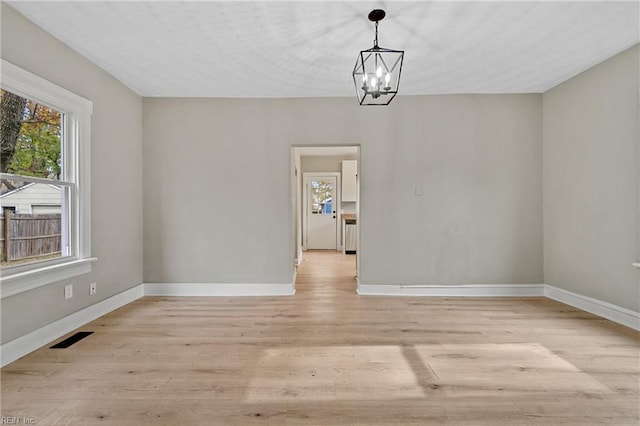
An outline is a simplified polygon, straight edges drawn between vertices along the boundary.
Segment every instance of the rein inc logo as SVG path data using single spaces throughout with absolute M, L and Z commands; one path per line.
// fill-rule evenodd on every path
M 35 419 L 27 417 L 0 416 L 0 425 L 32 425 L 36 424 L 36 423 Z

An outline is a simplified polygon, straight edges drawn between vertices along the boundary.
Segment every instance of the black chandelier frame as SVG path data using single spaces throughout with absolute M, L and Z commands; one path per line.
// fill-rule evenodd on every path
M 373 47 L 360 52 L 352 73 L 355 86 L 360 105 L 371 105 L 384 106 L 389 104 L 397 94 L 399 85 L 404 55 L 404 51 L 379 47 L 378 41 L 378 24 L 386 15 L 385 10 L 375 9 L 368 14 L 369 21 L 375 22 L 375 37 Z M 391 85 L 391 76 L 395 77 Z M 371 71 L 371 63 L 374 67 Z M 382 75 L 386 76 L 383 81 Z M 372 80 L 368 81 L 370 76 Z

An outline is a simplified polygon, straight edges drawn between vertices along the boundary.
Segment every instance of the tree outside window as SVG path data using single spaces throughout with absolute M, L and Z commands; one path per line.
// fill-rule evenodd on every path
M 0 256 L 3 266 L 10 266 L 54 258 L 62 255 L 63 232 L 62 213 L 65 188 L 57 184 L 61 177 L 62 165 L 62 129 L 63 115 L 57 110 L 5 90 L 0 90 L 0 171 L 3 177 L 0 181 L 0 199 L 2 207 L 2 236 Z

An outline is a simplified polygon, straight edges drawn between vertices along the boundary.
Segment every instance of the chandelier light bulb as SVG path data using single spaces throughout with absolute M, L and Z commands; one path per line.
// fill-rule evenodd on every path
M 376 73 L 376 75 L 379 79 L 382 75 L 382 68 L 380 67 L 378 67 Z
M 374 78 L 371 79 L 371 84 L 372 88 L 375 88 L 376 86 L 376 79 Z
M 390 73 L 387 73 L 385 77 L 385 82 L 388 87 L 391 77 Z

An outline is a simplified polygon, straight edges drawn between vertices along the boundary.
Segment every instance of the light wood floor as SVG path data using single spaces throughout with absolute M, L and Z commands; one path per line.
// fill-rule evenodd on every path
M 39 425 L 214 425 L 233 424 L 313 425 L 468 424 L 543 425 L 576 424 L 639 425 L 640 333 L 544 298 L 452 298 L 366 297 L 355 295 L 354 257 L 328 252 L 307 252 L 298 273 L 297 294 L 293 297 L 200 298 L 145 297 L 81 328 L 95 333 L 66 350 L 42 348 L 2 369 L 2 416 L 30 417 Z

